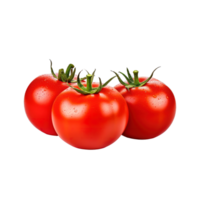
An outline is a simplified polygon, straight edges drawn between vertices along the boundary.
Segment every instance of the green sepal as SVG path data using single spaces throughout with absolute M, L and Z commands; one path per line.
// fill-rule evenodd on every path
M 105 87 L 110 81 L 116 77 L 117 76 L 113 76 L 113 77 L 108 80 L 108 81 L 103 84 L 103 87 Z
M 160 68 L 160 66 L 155 69 L 154 70 L 150 76 L 149 78 L 142 82 L 141 82 L 139 87 L 144 85 L 152 78 L 155 71 L 159 68 Z
M 131 71 L 131 69 L 129 67 L 125 66 L 124 69 L 125 67 L 125 71 L 127 79 L 130 84 L 134 84 L 133 79 L 133 78 L 130 73 Z
M 72 86 L 67 83 L 68 86 L 72 88 L 78 92 L 82 94 L 86 94 L 84 95 L 89 94 L 83 90 L 80 90 Z
M 92 77 L 92 81 L 91 79 L 92 83 L 95 79 L 97 75 L 98 68 L 93 68 L 92 73 L 91 71 Z
M 82 85 L 80 78 L 80 73 L 83 71 L 81 70 L 78 75 L 77 78 L 77 84 L 81 90 L 86 91 L 87 91 L 87 88 Z
M 128 82 L 129 84 L 126 83 L 122 81 L 118 74 L 117 73 L 113 71 L 111 71 L 115 73 L 120 83 L 125 86 L 129 91 L 130 88 L 139 87 L 140 87 L 144 85 L 152 78 L 154 73 L 159 67 L 157 67 L 151 74 L 149 78 L 144 81 L 140 83 L 138 77 L 138 72 L 137 70 L 133 71 L 134 75 L 134 81 L 128 69 L 127 67 L 127 71 L 128 77 L 124 74 L 122 72 L 118 72 L 121 73 L 123 75 Z
M 92 83 L 94 81 L 97 74 L 98 68 L 94 68 L 91 73 L 92 75 Z M 88 79 L 87 78 L 87 76 L 85 75 L 81 77 L 80 76 L 80 81 Z M 71 80 L 71 83 L 77 83 L 77 80 Z
M 122 85 L 127 86 L 128 84 L 122 81 L 118 74 L 115 72 L 113 71 L 112 70 L 113 74 L 114 72 L 117 77 L 119 81 Z
M 131 76 L 131 80 L 129 77 L 127 73 L 125 72 L 119 71 L 119 74 L 129 82 L 129 83 L 134 84 L 133 79 Z
M 87 87 L 83 86 L 82 82 L 81 84 L 80 73 L 83 71 L 80 71 L 77 77 L 77 84 L 80 89 L 78 89 L 68 84 L 68 86 L 72 88 L 76 91 L 82 94 L 87 95 L 91 94 L 95 94 L 99 93 L 102 89 L 104 87 L 114 78 L 117 76 L 115 76 L 113 77 L 106 82 L 107 83 L 102 84 L 101 78 L 99 78 L 99 85 L 98 87 L 94 87 L 93 89 L 92 84 L 92 82 L 94 78 L 95 72 L 97 70 L 94 70 L 91 76 L 87 70 L 87 74 L 88 73 L 86 76 L 87 80 Z
M 59 78 L 55 75 L 54 71 L 55 73 L 54 62 L 52 58 L 47 58 L 47 60 L 49 63 L 48 68 L 49 66 L 49 73 L 50 73 L 57 79 Z
M 58 75 L 57 77 L 53 70 L 52 66 L 52 62 L 50 59 L 50 68 L 52 76 L 57 79 L 63 82 L 75 82 L 77 81 L 73 80 L 76 72 L 76 69 L 73 64 L 69 64 L 67 68 L 65 73 L 64 74 L 64 69 L 60 69 L 58 73 Z

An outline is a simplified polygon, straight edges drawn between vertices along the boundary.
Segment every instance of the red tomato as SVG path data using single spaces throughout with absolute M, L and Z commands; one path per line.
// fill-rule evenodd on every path
M 156 137 L 164 132 L 169 127 L 173 120 L 175 115 L 176 109 L 176 103 L 175 98 L 172 92 L 165 84 L 154 78 L 152 78 L 144 85 L 140 87 L 133 87 L 127 90 L 124 85 L 120 84 L 115 87 L 122 95 L 125 99 L 127 103 L 129 111 L 129 120 L 126 128 L 123 135 L 130 138 L 139 139 L 148 139 Z M 144 82 L 147 78 L 145 77 L 140 77 L 138 82 Z
M 120 137 L 124 130 L 127 124 L 128 120 L 128 108 L 126 102 L 122 96 L 113 88 L 107 86 L 102 88 L 100 92 L 96 94 L 83 95 L 71 88 L 64 91 L 59 94 L 54 102 L 52 109 L 52 119 L 54 127 L 59 136 L 66 142 L 71 145 L 78 148 L 85 149 L 98 149 L 103 148 L 113 143 Z M 94 82 L 91 86 L 96 87 L 100 85 Z M 86 82 L 82 85 L 86 86 Z M 73 87 L 79 88 L 77 85 Z
M 51 108 L 55 99 L 59 93 L 68 88 L 67 84 L 53 77 L 54 76 L 50 73 L 45 73 L 37 76 L 30 81 L 27 85 L 25 89 L 24 95 L 22 99 L 22 107 L 24 108 L 24 112 L 27 120 L 31 125 L 34 128 L 38 131 L 45 135 L 57 137 L 57 134 L 52 124 L 51 117 Z M 75 81 L 77 78 L 77 73 L 74 77 Z M 72 86 L 76 85 L 76 83 L 70 83 Z M 58 72 L 55 72 L 56 76 L 58 76 Z

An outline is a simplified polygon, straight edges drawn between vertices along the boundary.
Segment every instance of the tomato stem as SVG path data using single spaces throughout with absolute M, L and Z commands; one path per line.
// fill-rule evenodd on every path
M 73 79 L 76 72 L 76 69 L 77 67 L 75 63 L 68 63 L 65 67 L 66 71 L 65 69 L 65 79 L 66 77 L 65 82 L 71 82 L 72 78 Z
M 64 73 L 64 69 L 59 69 L 58 76 L 58 80 L 62 81 L 62 76 Z
M 140 84 L 139 79 L 138 79 L 140 75 L 141 71 L 137 69 L 133 69 L 132 71 L 134 78 L 134 84 L 135 86 L 139 86 Z
M 91 74 L 87 74 L 86 76 L 87 80 L 87 90 L 90 91 L 92 90 L 92 82 L 93 76 Z

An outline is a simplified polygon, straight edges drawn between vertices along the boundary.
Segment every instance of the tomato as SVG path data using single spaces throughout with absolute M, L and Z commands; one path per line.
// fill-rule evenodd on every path
M 98 149 L 103 148 L 113 143 L 120 137 L 124 130 L 128 122 L 128 108 L 125 100 L 119 92 L 113 88 L 108 86 L 102 85 L 100 80 L 100 87 L 98 83 L 92 83 L 90 79 L 92 75 L 87 75 L 87 83 L 80 84 L 77 80 L 78 85 L 68 89 L 64 91 L 59 94 L 54 102 L 52 109 L 52 119 L 54 127 L 60 138 L 69 144 L 77 148 L 86 149 Z
M 132 77 L 132 84 L 131 81 L 131 77 L 128 71 L 129 77 L 124 77 L 131 83 L 127 83 L 121 82 L 123 83 L 116 86 L 115 85 L 115 89 L 119 91 L 122 95 L 126 101 L 128 106 L 129 112 L 129 120 L 126 128 L 123 135 L 130 138 L 139 139 L 147 139 L 154 138 L 158 136 L 168 129 L 172 122 L 175 116 L 176 108 L 176 103 L 174 95 L 170 89 L 170 88 L 160 81 L 154 78 L 151 79 L 153 72 L 149 80 L 147 77 L 143 77 L 137 78 L 138 71 L 134 71 L 134 79 Z M 135 84 L 135 79 L 138 85 L 137 87 Z
M 31 123 L 38 129 L 43 132 L 49 135 L 54 135 L 56 136 L 57 134 L 53 126 L 51 118 L 51 109 L 54 101 L 58 94 L 69 87 L 66 82 L 61 82 L 63 81 L 59 80 L 52 70 L 52 75 L 48 74 L 39 76 L 32 81 L 26 90 L 24 98 L 24 105 L 26 114 Z M 64 70 L 59 70 L 59 72 L 58 76 L 61 80 L 61 78 L 63 71 Z M 69 64 L 68 71 L 72 70 L 73 66 Z M 71 78 L 70 82 L 74 78 L 75 81 L 76 77 Z M 72 74 L 73 76 L 75 72 L 75 70 L 74 70 Z M 68 76 L 69 79 L 69 73 L 67 76 Z

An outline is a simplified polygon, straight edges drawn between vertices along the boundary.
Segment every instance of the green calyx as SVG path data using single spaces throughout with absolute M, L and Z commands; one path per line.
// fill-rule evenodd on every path
M 64 69 L 59 69 L 58 76 L 54 73 L 52 66 L 52 62 L 50 59 L 50 67 L 52 76 L 57 79 L 63 82 L 69 83 L 71 83 L 69 82 L 74 83 L 78 81 L 74 80 L 74 76 L 75 76 L 76 69 L 73 64 L 69 64 L 66 70 L 66 72 L 64 72 Z M 82 80 L 86 79 L 86 78 L 85 76 Z
M 95 94 L 99 93 L 103 87 L 105 87 L 112 79 L 116 77 L 116 76 L 113 77 L 103 84 L 102 83 L 101 78 L 99 78 L 99 86 L 97 87 L 92 87 L 92 85 L 96 69 L 95 71 L 94 69 L 94 71 L 91 75 L 88 71 L 86 76 L 87 84 L 86 88 L 81 82 L 80 76 L 81 70 L 79 73 L 77 77 L 77 84 L 80 89 L 78 89 L 68 84 L 68 86 L 72 88 L 78 92 L 84 95 Z
M 125 73 L 119 72 L 119 73 L 123 75 L 127 81 L 129 83 L 124 83 L 126 82 L 122 81 L 120 77 L 116 72 L 112 71 L 114 73 L 115 73 L 120 83 L 126 87 L 128 89 L 135 87 L 139 87 L 143 86 L 152 78 L 154 73 L 159 67 L 157 67 L 152 73 L 149 78 L 142 82 L 139 82 L 138 73 L 140 73 L 136 70 L 133 71 L 134 77 L 134 79 L 131 75 L 128 68 L 127 69 L 127 75 L 123 74 Z

